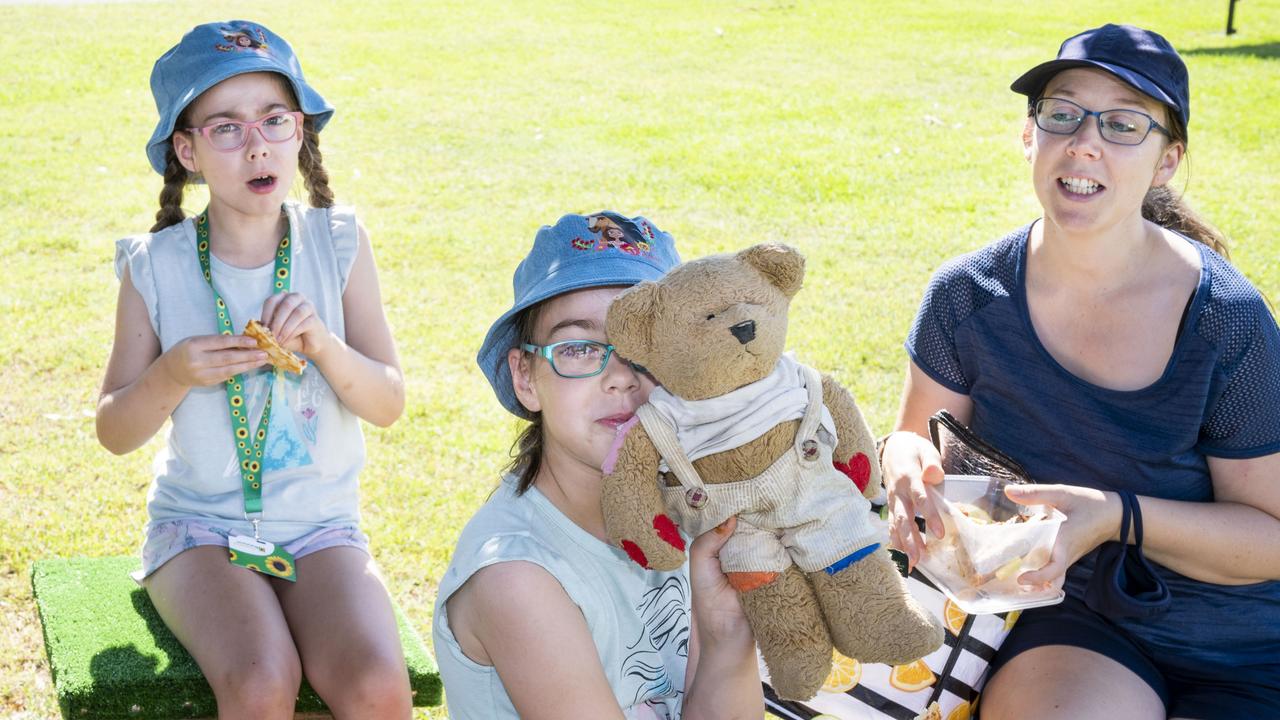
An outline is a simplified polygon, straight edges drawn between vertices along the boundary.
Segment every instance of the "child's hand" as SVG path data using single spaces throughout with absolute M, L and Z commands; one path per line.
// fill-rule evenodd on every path
M 269 327 L 277 342 L 285 349 L 311 356 L 319 355 L 332 339 L 328 331 L 318 316 L 313 305 L 300 292 L 274 293 L 265 301 L 262 309 L 260 322 Z
M 267 353 L 259 350 L 254 339 L 241 335 L 211 335 L 189 337 L 170 348 L 160 358 L 163 368 L 173 381 L 185 387 L 207 386 L 223 382 L 234 375 L 252 370 L 266 363 L 268 359 Z
M 721 567 L 719 552 L 736 527 L 736 517 L 732 517 L 720 526 L 696 538 L 690 546 L 690 580 L 692 587 L 693 610 L 698 619 L 699 631 L 713 639 L 732 636 L 743 632 L 746 627 L 746 618 L 739 599 L 739 593 L 729 582 Z

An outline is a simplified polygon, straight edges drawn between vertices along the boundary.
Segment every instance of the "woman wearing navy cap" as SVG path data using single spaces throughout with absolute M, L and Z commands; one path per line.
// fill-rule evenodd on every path
M 986 247 L 952 260 L 938 270 L 928 287 L 906 344 L 911 360 L 897 425 L 882 447 L 897 544 L 915 562 L 927 541 L 910 521 L 919 511 L 933 536 L 942 534 L 939 513 L 925 500 L 924 485 L 943 479 L 939 455 L 925 438 L 928 418 L 943 407 L 1025 467 L 1039 485 L 1010 488 L 1009 497 L 1023 504 L 1048 503 L 1068 514 L 1048 565 L 1019 577 L 1025 585 L 1065 580 L 1065 602 L 1025 612 L 996 658 L 981 708 L 984 718 L 1207 718 L 1280 717 L 1280 449 L 1280 332 L 1263 296 L 1227 260 L 1221 235 L 1197 219 L 1167 187 L 1186 152 L 1189 101 L 1186 67 L 1164 37 L 1132 26 L 1105 25 L 1066 40 L 1056 59 L 1033 68 L 1011 86 L 1030 100 L 1022 138 L 1043 217 Z

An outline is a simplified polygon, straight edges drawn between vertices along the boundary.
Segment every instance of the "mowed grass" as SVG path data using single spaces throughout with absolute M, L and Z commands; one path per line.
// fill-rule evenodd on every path
M 141 152 L 156 120 L 147 80 L 154 60 L 196 22 L 244 16 L 264 23 L 292 41 L 312 82 L 339 109 L 321 143 L 339 199 L 356 205 L 374 239 L 384 296 L 408 381 L 408 410 L 391 429 L 365 428 L 369 458 L 363 477 L 363 519 L 394 596 L 428 638 L 436 586 L 460 529 L 493 488 L 518 424 L 497 405 L 473 358 L 490 321 L 510 304 L 510 274 L 538 227 L 562 214 L 607 208 L 647 216 L 677 237 L 685 258 L 771 240 L 794 244 L 809 258 L 806 286 L 793 304 L 790 344 L 803 360 L 834 372 L 853 390 L 877 433 L 891 424 L 905 361 L 902 344 L 927 277 L 945 258 L 986 243 L 1038 214 L 1019 140 L 1024 101 L 1006 88 L 1021 71 L 1052 56 L 1065 36 L 1110 20 L 1155 27 L 1186 53 L 1192 79 L 1191 163 L 1176 181 L 1192 204 L 1232 238 L 1234 262 L 1274 300 L 1280 297 L 1280 184 L 1275 139 L 1280 136 L 1280 1 L 1240 3 L 1237 36 L 1223 36 L 1227 2 L 1108 3 L 801 2 L 307 3 L 183 3 L 0 6 L 0 268 L 0 373 L 0 717 L 46 718 L 58 715 L 29 587 L 29 564 L 39 557 L 135 553 L 142 538 L 146 489 L 163 432 L 141 450 L 116 458 L 96 444 L 92 415 L 111 342 L 117 284 L 112 268 L 115 239 L 149 228 L 161 184 Z M 195 190 L 186 207 L 199 211 L 204 198 Z

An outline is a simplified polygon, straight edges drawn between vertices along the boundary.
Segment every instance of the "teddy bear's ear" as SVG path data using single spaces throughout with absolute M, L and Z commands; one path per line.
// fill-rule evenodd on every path
M 646 364 L 653 339 L 654 320 L 661 299 L 662 289 L 656 282 L 644 281 L 622 292 L 611 303 L 606 316 L 606 332 L 609 340 L 625 358 L 642 365 Z
M 800 289 L 803 281 L 805 261 L 803 256 L 793 248 L 782 244 L 769 243 L 756 245 L 739 252 L 737 258 L 761 272 L 771 283 L 777 287 L 789 298 L 793 297 Z

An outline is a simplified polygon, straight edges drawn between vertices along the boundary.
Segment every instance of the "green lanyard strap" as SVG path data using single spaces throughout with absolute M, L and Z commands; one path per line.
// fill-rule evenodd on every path
M 262 514 L 262 470 L 263 444 L 268 433 L 275 376 L 268 385 L 267 397 L 260 420 L 251 442 L 244 392 L 245 376 L 242 372 L 226 380 L 225 385 L 233 432 L 239 457 L 246 517 L 251 513 Z M 234 335 L 234 330 L 229 317 L 227 305 L 214 286 L 212 279 L 209 246 L 208 209 L 197 217 L 196 227 L 198 256 L 204 277 L 214 295 L 220 335 Z M 274 264 L 273 293 L 288 292 L 291 285 L 289 267 L 292 252 L 289 231 L 279 242 Z

